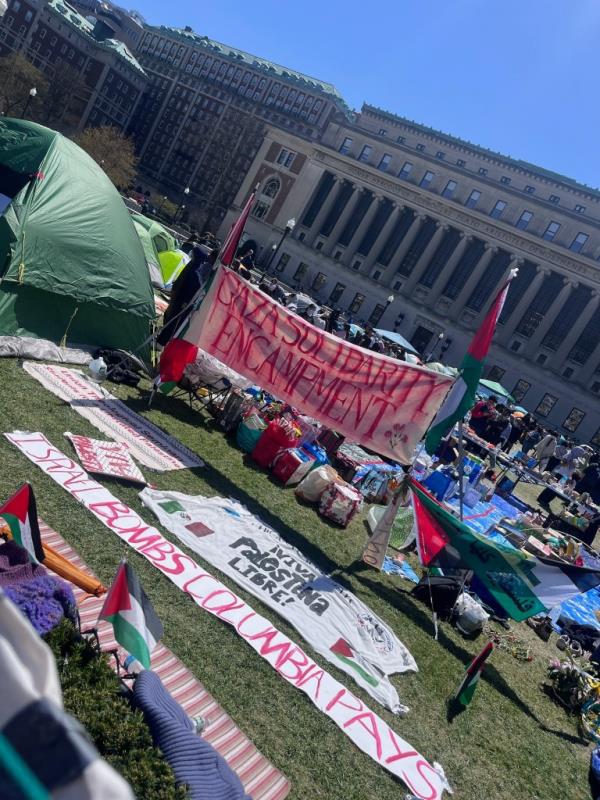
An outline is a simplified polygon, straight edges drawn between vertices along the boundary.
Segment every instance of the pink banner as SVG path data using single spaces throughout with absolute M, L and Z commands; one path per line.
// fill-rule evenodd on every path
M 180 589 L 188 594 L 199 607 L 232 626 L 240 636 L 274 668 L 282 678 L 302 691 L 324 713 L 364 752 L 384 768 L 402 780 L 413 794 L 422 800 L 442 800 L 443 791 L 449 788 L 442 769 L 438 764 L 432 765 L 406 741 L 396 733 L 360 699 L 341 684 L 297 645 L 234 593 L 154 528 L 148 525 L 138 514 L 88 475 L 79 465 L 52 445 L 41 432 L 12 432 L 3 435 L 32 462 L 82 504 L 123 541 L 144 557 Z
M 405 464 L 410 464 L 415 446 L 422 437 L 443 400 L 452 381 L 449 377 L 366 350 L 316 328 L 282 306 L 230 270 L 221 268 L 200 308 L 193 317 L 184 338 L 274 395 L 331 428 L 383 455 Z

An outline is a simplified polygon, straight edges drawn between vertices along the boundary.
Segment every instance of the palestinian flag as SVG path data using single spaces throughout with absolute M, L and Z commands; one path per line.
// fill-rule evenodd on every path
M 38 522 L 37 511 L 33 489 L 29 483 L 24 483 L 15 494 L 0 507 L 0 516 L 3 517 L 10 529 L 12 537 L 18 544 L 27 550 L 32 561 L 37 562 L 43 562 L 44 554 Z
M 446 509 L 416 481 L 411 480 L 411 484 L 418 553 L 422 565 L 431 568 L 472 570 L 495 600 L 513 620 L 520 621 L 548 610 L 575 595 L 600 586 L 600 571 L 533 557 L 509 545 L 498 544 L 475 532 Z
M 196 360 L 198 349 L 194 344 L 186 340 L 186 336 L 193 313 L 183 319 L 174 337 L 167 344 L 161 355 L 159 365 L 159 378 L 156 383 L 156 387 L 164 394 L 170 393 L 180 381 L 187 365 Z M 255 201 L 257 186 L 249 197 L 239 217 L 232 226 L 219 254 L 218 262 L 226 267 L 230 266 L 237 251 L 241 237 Z
M 480 328 L 476 333 L 461 364 L 458 375 L 431 424 L 425 439 L 425 449 L 430 454 L 434 454 L 444 436 L 448 434 L 457 421 L 462 420 L 475 402 L 477 388 L 482 375 L 484 363 L 490 348 L 498 319 L 501 313 L 512 279 L 516 274 L 516 270 L 498 293 Z
M 125 560 L 119 567 L 105 600 L 98 619 L 104 619 L 112 624 L 117 642 L 148 670 L 151 664 L 151 653 L 163 634 L 163 627 L 156 613 L 142 588 L 137 575 Z
M 482 673 L 485 663 L 488 658 L 494 650 L 494 645 L 491 641 L 486 644 L 478 655 L 473 660 L 466 669 L 464 677 L 459 687 L 454 699 L 457 703 L 464 707 L 468 706 L 472 699 L 478 682 Z
M 361 665 L 361 657 L 355 654 L 348 642 L 341 638 L 334 644 L 330 647 L 330 651 L 342 662 L 349 666 L 364 680 L 370 685 L 375 686 L 379 685 L 379 680 L 369 672 L 367 665 L 363 662 Z

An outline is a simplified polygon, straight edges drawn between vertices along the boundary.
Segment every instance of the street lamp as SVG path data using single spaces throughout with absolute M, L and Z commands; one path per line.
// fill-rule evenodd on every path
M 33 86 L 29 91 L 27 100 L 24 107 L 22 114 L 22 118 L 24 118 L 31 102 L 37 95 L 37 89 Z
M 271 253 L 268 262 L 264 271 L 268 272 L 273 261 L 278 251 L 282 245 L 288 235 L 292 232 L 296 225 L 296 220 L 292 216 L 287 222 L 285 228 L 281 237 L 278 243 L 273 245 L 271 249 Z
M 158 208 L 158 212 L 156 213 L 160 213 L 162 209 L 164 204 L 168 198 L 166 197 L 168 196 L 163 196 L 161 200 L 160 204 Z
M 433 360 L 433 356 L 438 346 L 443 340 L 445 335 L 442 331 L 438 336 L 428 357 L 427 358 L 425 364 Z
M 185 204 L 181 203 L 180 203 L 175 213 L 174 219 L 176 219 L 181 209 L 182 211 L 185 207 Z M 186 186 L 183 191 L 184 198 L 182 199 L 187 200 L 187 198 L 190 193 L 190 187 Z

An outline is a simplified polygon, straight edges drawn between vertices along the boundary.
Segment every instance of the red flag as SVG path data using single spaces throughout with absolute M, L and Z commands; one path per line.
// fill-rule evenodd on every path
M 511 274 L 507 282 L 498 293 L 483 322 L 471 341 L 468 352 L 472 357 L 478 361 L 483 361 L 486 357 L 490 348 L 498 320 L 503 308 L 513 275 Z
M 256 188 L 250 196 L 239 217 L 232 226 L 220 252 L 219 259 L 221 263 L 226 266 L 230 266 L 238 248 L 240 239 L 244 230 L 247 220 L 253 206 L 256 194 Z

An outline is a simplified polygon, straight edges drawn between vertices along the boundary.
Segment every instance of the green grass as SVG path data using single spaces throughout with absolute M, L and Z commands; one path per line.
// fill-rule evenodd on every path
M 349 678 L 306 647 L 311 656 L 360 697 L 427 758 L 442 763 L 459 800 L 590 800 L 586 779 L 590 747 L 579 739 L 576 722 L 542 692 L 547 660 L 558 653 L 553 644 L 543 644 L 525 624 L 514 625 L 519 637 L 530 642 L 536 659 L 531 663 L 518 662 L 502 650 L 494 653 L 470 707 L 451 724 L 447 722 L 446 703 L 458 685 L 465 666 L 482 646 L 484 640 L 466 641 L 450 625 L 442 624 L 438 643 L 433 638 L 430 612 L 403 591 L 411 585 L 356 563 L 367 537 L 363 514 L 344 531 L 325 523 L 312 508 L 298 504 L 292 490 L 279 487 L 266 473 L 251 468 L 244 457 L 210 421 L 175 399 L 158 397 L 151 411 L 146 411 L 146 397 L 135 389 L 115 390 L 130 405 L 200 454 L 207 465 L 202 469 L 147 475 L 160 488 L 195 494 L 233 496 L 275 528 L 283 538 L 299 548 L 326 572 L 332 572 L 390 625 L 416 658 L 420 672 L 392 677 L 401 698 L 412 710 L 405 719 L 398 719 L 377 704 Z M 128 555 L 163 622 L 166 643 L 184 661 L 260 749 L 292 781 L 292 800 L 399 800 L 404 787 L 363 753 L 300 692 L 285 682 L 229 627 L 201 610 L 143 558 L 132 551 L 78 503 L 2 438 L 0 445 L 1 495 L 8 496 L 26 478 L 34 485 L 40 515 L 77 549 L 102 580 L 109 583 L 122 556 Z M 65 453 L 70 450 L 64 431 L 99 436 L 99 432 L 20 369 L 15 361 L 1 359 L 0 376 L 4 399 L 2 430 L 40 430 Z M 300 636 L 272 611 L 220 574 L 222 580 L 296 641 Z M 154 523 L 149 511 L 142 508 L 134 489 L 106 481 L 111 491 Z

